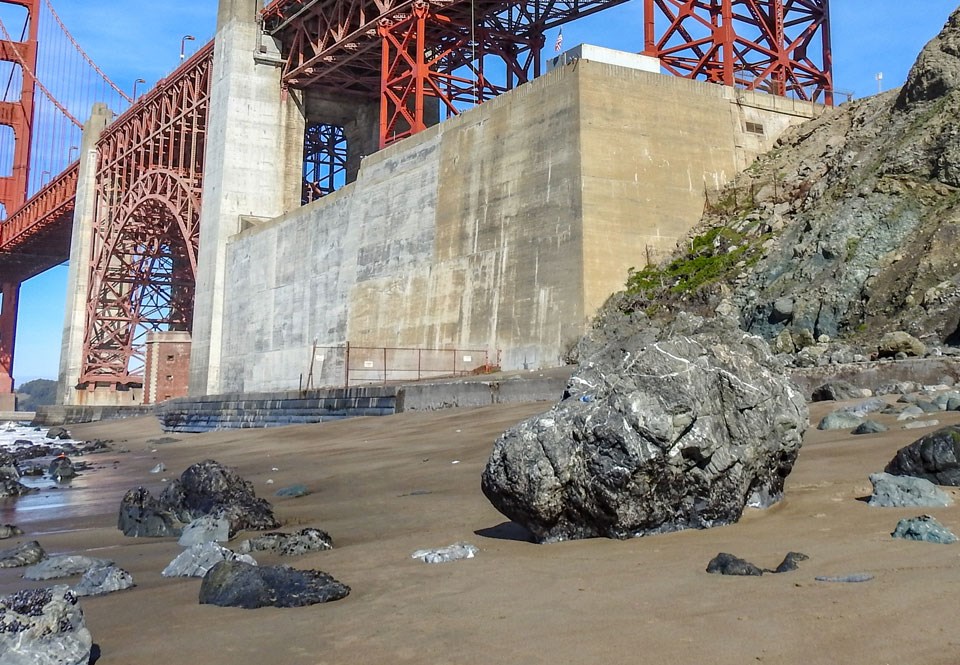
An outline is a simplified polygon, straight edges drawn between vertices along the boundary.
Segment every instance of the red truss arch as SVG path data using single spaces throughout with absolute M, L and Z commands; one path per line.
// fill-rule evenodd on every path
M 105 130 L 98 141 L 97 191 L 87 299 L 82 365 L 78 383 L 79 389 L 100 386 L 126 387 L 142 385 L 145 337 L 150 331 L 191 330 L 199 237 L 199 220 L 213 47 L 210 42 Z
M 98 185 L 98 200 L 106 203 L 106 214 L 97 219 L 88 303 L 84 366 L 80 384 L 103 382 L 125 385 L 142 382 L 143 346 L 147 332 L 159 330 L 189 330 L 191 326 L 199 239 L 200 194 L 193 182 L 176 172 L 157 170 L 142 175 L 127 192 L 120 196 L 108 182 Z M 119 196 L 116 206 L 109 203 Z

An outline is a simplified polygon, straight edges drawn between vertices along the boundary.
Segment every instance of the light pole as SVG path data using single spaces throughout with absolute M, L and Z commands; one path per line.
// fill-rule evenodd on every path
M 191 35 L 184 35 L 181 40 L 180 55 L 180 59 L 182 62 L 185 58 L 185 41 L 194 41 L 195 37 Z
M 74 158 L 73 156 L 75 151 L 78 151 L 78 147 L 76 145 L 72 145 L 69 147 L 68 156 L 68 163 L 72 163 Z
M 882 93 L 882 88 L 883 74 L 884 73 L 881 72 L 877 73 L 875 78 L 876 78 L 878 90 L 878 94 Z
M 135 80 L 133 87 L 133 100 L 135 101 L 137 98 L 137 90 L 138 84 L 142 83 L 146 83 L 145 79 L 139 78 Z M 181 58 L 184 56 L 181 52 Z

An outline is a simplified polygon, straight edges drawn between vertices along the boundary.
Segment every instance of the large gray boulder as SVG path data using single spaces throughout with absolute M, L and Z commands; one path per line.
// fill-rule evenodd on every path
M 952 505 L 952 499 L 929 480 L 907 476 L 896 476 L 886 473 L 873 473 L 869 477 L 873 487 L 873 492 L 868 501 L 868 505 L 882 507 L 943 507 Z
M 797 456 L 809 416 L 802 394 L 787 377 L 763 340 L 743 333 L 725 322 L 682 316 L 661 331 L 650 325 L 619 339 L 581 344 L 581 350 L 593 351 L 570 381 L 565 399 L 547 412 L 519 424 L 498 438 L 482 476 L 482 491 L 500 512 L 526 527 L 541 542 L 601 536 L 619 538 L 737 522 L 748 502 L 762 507 L 777 500 Z
M 76 595 L 65 586 L 24 590 L 0 599 L 0 662 L 4 665 L 87 665 L 91 655 L 92 637 L 85 625 L 83 614 Z

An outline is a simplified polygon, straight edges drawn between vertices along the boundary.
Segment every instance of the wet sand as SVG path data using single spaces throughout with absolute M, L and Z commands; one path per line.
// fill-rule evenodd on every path
M 76 438 L 109 438 L 129 453 L 112 452 L 85 458 L 101 468 L 76 479 L 71 487 L 1 504 L 0 522 L 19 524 L 26 534 L 0 543 L 0 549 L 34 538 L 50 553 L 85 553 L 111 558 L 134 575 L 136 589 L 81 601 L 102 665 L 137 665 L 183 663 L 324 665 L 329 664 L 658 663 L 952 664 L 958 662 L 955 609 L 960 585 L 960 547 L 892 540 L 898 518 L 928 513 L 960 532 L 960 506 L 934 509 L 880 509 L 857 500 L 870 494 L 869 473 L 881 470 L 897 450 L 930 429 L 903 431 L 888 415 L 877 418 L 891 426 L 890 433 L 860 436 L 810 429 L 782 502 L 768 511 L 750 511 L 738 525 L 622 541 L 594 540 L 535 545 L 491 507 L 479 490 L 479 477 L 494 439 L 503 429 L 549 405 L 529 404 L 401 415 L 286 428 L 175 436 L 176 443 L 147 444 L 164 436 L 150 418 L 71 427 Z M 182 550 L 173 539 L 127 539 L 115 527 L 120 497 L 139 483 L 156 492 L 191 463 L 209 458 L 231 465 L 271 502 L 286 531 L 312 525 L 330 532 L 337 548 L 293 559 L 261 554 L 259 563 L 322 569 L 353 588 L 346 600 L 304 608 L 246 610 L 198 605 L 199 579 L 163 579 L 158 572 Z M 797 572 L 752 579 L 706 575 L 705 566 L 718 551 L 732 552 L 762 567 L 775 567 L 790 549 L 810 555 Z M 409 558 L 413 550 L 450 544 L 464 539 L 482 548 L 476 559 L 429 566 Z M 21 579 L 22 569 L 0 570 L 0 594 L 42 584 Z M 875 580 L 857 585 L 815 582 L 815 575 L 874 574 Z M 302 498 L 277 498 L 276 489 L 304 482 L 313 493 Z M 942 425 L 960 422 L 960 413 L 936 414 Z M 813 422 L 837 404 L 812 405 Z M 161 460 L 169 469 L 162 475 L 148 473 Z

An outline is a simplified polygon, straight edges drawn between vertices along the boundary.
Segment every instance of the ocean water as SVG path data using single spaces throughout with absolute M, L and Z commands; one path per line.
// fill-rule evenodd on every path
M 20 478 L 21 483 L 38 491 L 18 497 L 0 499 L 0 523 L 17 525 L 23 528 L 26 523 L 52 519 L 78 517 L 87 512 L 83 507 L 90 503 L 91 496 L 96 488 L 98 471 L 109 466 L 110 451 L 78 455 L 66 453 L 79 468 L 75 477 L 58 481 L 46 474 L 46 469 L 63 447 L 80 445 L 84 441 L 73 439 L 49 439 L 45 437 L 50 427 L 32 427 L 27 423 L 7 422 L 0 424 L 0 448 L 11 452 L 38 444 L 48 448 L 43 456 L 20 461 L 18 465 L 22 471 L 31 466 L 44 468 L 44 475 L 25 475 Z

